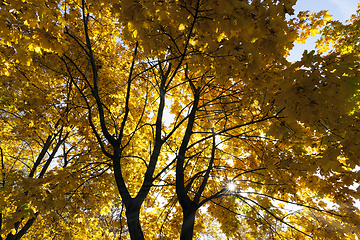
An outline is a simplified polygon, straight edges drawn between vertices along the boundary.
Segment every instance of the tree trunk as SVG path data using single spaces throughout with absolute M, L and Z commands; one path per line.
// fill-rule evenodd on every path
M 127 222 L 131 239 L 134 240 L 144 240 L 144 236 L 142 231 L 140 223 L 139 218 L 141 203 L 140 206 L 130 206 L 126 207 L 126 212 Z
M 196 211 L 183 211 L 183 222 L 181 231 L 180 240 L 192 240 L 193 236 L 194 227 L 195 219 L 195 215 Z

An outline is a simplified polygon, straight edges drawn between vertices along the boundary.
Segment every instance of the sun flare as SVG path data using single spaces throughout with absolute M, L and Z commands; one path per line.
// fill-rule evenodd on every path
M 231 182 L 227 184 L 227 189 L 230 191 L 235 191 L 236 189 L 236 184 L 235 184 Z

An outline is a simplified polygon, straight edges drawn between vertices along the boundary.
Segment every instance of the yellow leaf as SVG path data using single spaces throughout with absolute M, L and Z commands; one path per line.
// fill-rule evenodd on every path
M 135 38 L 138 36 L 138 30 L 134 30 L 132 34 L 132 37 Z
M 180 24 L 178 29 L 181 31 L 185 30 L 185 25 L 182 23 Z
M 41 53 L 41 48 L 38 46 L 37 45 L 34 49 L 35 52 L 37 53 Z
M 326 14 L 324 16 L 325 21 L 331 21 L 332 19 L 332 15 L 328 12 L 326 12 Z
M 221 34 L 217 36 L 217 41 L 219 42 L 225 38 L 225 33 L 221 33 Z
M 190 45 L 195 46 L 196 45 L 196 41 L 192 39 L 189 40 Z

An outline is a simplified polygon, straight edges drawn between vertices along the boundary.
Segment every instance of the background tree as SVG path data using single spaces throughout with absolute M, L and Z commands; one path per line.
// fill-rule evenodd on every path
M 105 174 L 108 168 L 105 161 L 97 160 L 99 156 L 96 152 L 96 148 L 88 149 L 91 145 L 89 140 L 77 134 L 78 130 L 86 132 L 85 128 L 80 129 L 76 127 L 82 119 L 76 110 L 76 97 L 73 93 L 73 84 L 65 78 L 56 78 L 53 72 L 62 70 L 55 67 L 57 57 L 50 54 L 55 46 L 57 41 L 47 35 L 46 27 L 57 27 L 47 25 L 47 20 L 33 20 L 37 16 L 42 16 L 50 9 L 46 4 L 28 3 L 14 1 L 10 3 L 2 2 L 0 11 L 2 28 L 0 50 L 1 65 L 0 92 L 0 122 L 1 126 L 0 155 L 1 162 L 0 221 L 0 239 L 19 239 L 27 234 L 33 238 L 44 239 L 50 236 L 68 239 L 78 235 L 99 239 L 100 230 L 96 226 L 99 222 L 87 219 L 93 215 L 98 214 L 109 202 L 109 198 L 105 197 L 112 188 L 109 180 L 110 175 Z M 84 184 L 93 177 L 99 177 L 98 182 L 84 188 Z M 94 228 L 84 232 L 83 227 L 85 223 Z M 87 208 L 87 214 L 80 213 Z M 97 195 L 90 192 L 99 191 Z M 97 205 L 102 207 L 96 209 Z
M 325 53 L 329 51 L 332 52 L 340 52 L 344 54 L 354 52 L 359 53 L 359 33 L 358 29 L 359 25 L 359 17 L 360 13 L 358 8 L 355 15 L 354 13 L 346 22 L 347 23 L 342 23 L 338 21 L 332 21 L 328 23 L 322 31 L 322 35 L 317 42 L 317 48 L 319 53 Z

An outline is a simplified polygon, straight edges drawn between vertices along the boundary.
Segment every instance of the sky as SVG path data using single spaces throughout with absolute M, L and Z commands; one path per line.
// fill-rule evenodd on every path
M 304 11 L 309 10 L 312 12 L 317 12 L 322 10 L 326 10 L 330 12 L 333 16 L 333 20 L 338 20 L 344 22 L 353 14 L 356 12 L 358 3 L 360 3 L 360 0 L 298 0 L 294 8 L 296 15 L 300 11 Z M 315 49 L 315 45 L 316 37 L 310 37 L 305 44 L 296 44 L 294 48 L 290 53 L 290 55 L 288 58 L 289 61 L 295 61 L 300 59 L 304 50 L 310 51 Z

